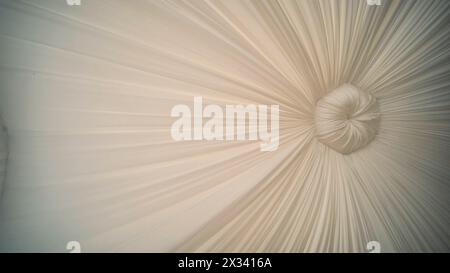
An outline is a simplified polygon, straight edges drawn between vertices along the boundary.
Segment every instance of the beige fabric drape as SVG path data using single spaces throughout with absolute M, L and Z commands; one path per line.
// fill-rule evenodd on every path
M 0 0 L 0 112 L 8 129 L 9 152 L 7 174 L 0 206 L 0 251 L 65 251 L 67 241 L 79 241 L 83 251 L 161 251 L 366 252 L 367 241 L 380 241 L 382 251 L 450 251 L 450 180 L 449 1 L 384 0 L 382 6 L 369 6 L 362 0 L 199 1 L 83 0 L 81 6 L 68 6 L 64 1 L 38 0 Z M 258 141 L 197 141 L 175 142 L 170 138 L 170 109 L 177 104 L 192 105 L 193 96 L 202 96 L 204 104 L 280 104 L 280 146 L 276 152 L 261 152 Z M 344 84 L 350 84 L 376 99 L 379 122 L 369 141 L 362 141 L 344 155 L 316 137 L 316 102 Z
M 6 168 L 8 151 L 7 146 L 7 132 L 2 119 L 0 115 L 0 197 L 3 189 L 3 184 L 6 174 Z

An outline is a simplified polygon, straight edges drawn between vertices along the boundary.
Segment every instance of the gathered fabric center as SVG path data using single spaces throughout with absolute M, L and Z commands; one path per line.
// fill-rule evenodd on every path
M 377 102 L 375 97 L 369 93 L 361 90 L 350 84 L 345 84 L 326 95 L 317 102 L 315 112 L 315 124 L 316 136 L 319 141 L 336 151 L 343 154 L 349 154 L 358 150 L 368 145 L 375 137 L 378 131 L 380 116 Z

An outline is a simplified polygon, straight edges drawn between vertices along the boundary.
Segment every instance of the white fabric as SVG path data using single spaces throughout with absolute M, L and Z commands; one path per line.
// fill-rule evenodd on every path
M 66 251 L 67 241 L 79 241 L 82 251 L 166 251 L 367 252 L 368 241 L 379 241 L 382 251 L 450 251 L 450 173 L 449 162 L 450 140 L 449 16 L 450 0 L 384 0 L 382 6 L 370 6 L 363 0 L 202 1 L 82 0 L 80 6 L 68 6 L 63 0 L 0 0 L 0 112 L 6 122 L 10 142 L 7 175 L 0 207 L 0 251 Z M 205 104 L 232 105 L 280 105 L 280 145 L 276 152 L 261 152 L 257 141 L 173 141 L 170 135 L 172 106 L 179 104 L 191 105 L 194 96 L 202 96 Z M 346 122 L 338 114 L 342 111 L 357 116 Z M 364 107 L 376 100 L 379 109 Z M 379 121 L 378 129 L 367 122 Z M 371 113 L 380 112 L 378 120 Z

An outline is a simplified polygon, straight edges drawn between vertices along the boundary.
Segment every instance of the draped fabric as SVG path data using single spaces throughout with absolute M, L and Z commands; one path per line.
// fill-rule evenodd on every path
M 295 252 L 367 252 L 368 241 L 379 241 L 382 252 L 450 251 L 450 39 L 450 2 L 446 0 L 382 0 L 382 6 L 370 5 L 364 0 L 194 1 L 82 0 L 80 6 L 69 6 L 63 1 L 41 0 L 0 0 L 0 113 L 8 130 L 8 161 L 3 161 L 4 150 L 0 150 L 0 162 L 7 164 L 0 207 L 0 251 L 66 251 L 66 242 L 79 241 L 82 251 Z M 202 96 L 204 104 L 231 105 L 280 105 L 280 143 L 277 151 L 261 152 L 259 141 L 174 141 L 170 135 L 172 107 L 179 104 L 192 105 L 194 96 Z
M 7 148 L 7 135 L 6 128 L 4 127 L 2 118 L 0 116 L 0 197 L 3 188 L 3 184 L 6 174 L 7 153 L 8 149 Z

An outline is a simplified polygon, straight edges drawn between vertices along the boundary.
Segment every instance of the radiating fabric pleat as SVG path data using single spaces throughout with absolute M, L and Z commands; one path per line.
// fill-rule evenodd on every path
M 0 207 L 0 251 L 66 251 L 66 242 L 79 241 L 83 252 L 114 251 L 153 252 L 176 251 L 201 252 L 367 252 L 366 246 L 369 241 L 379 241 L 382 252 L 437 252 L 450 250 L 450 45 L 450 2 L 446 0 L 385 0 L 381 6 L 370 5 L 364 0 L 194 1 L 82 0 L 80 6 L 68 6 L 65 1 L 0 0 L 0 113 L 8 130 L 8 161 Z M 172 107 L 181 103 L 192 107 L 194 96 L 202 96 L 204 105 L 280 105 L 280 143 L 277 151 L 261 152 L 259 141 L 174 141 L 169 131 L 175 119 L 170 116 Z M 344 101 L 336 101 L 343 94 Z

